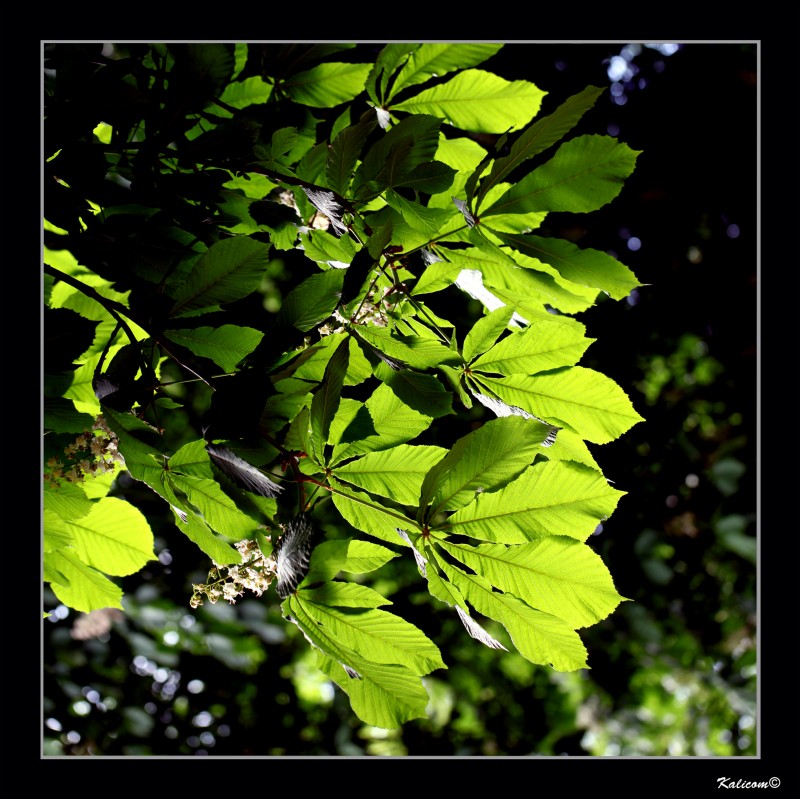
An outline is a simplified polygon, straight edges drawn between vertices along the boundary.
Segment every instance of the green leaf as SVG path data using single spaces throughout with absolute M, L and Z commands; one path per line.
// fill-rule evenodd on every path
M 489 420 L 484 425 L 456 441 L 449 452 L 425 476 L 420 497 L 420 508 L 424 510 L 431 503 L 429 518 L 433 518 L 440 511 L 456 509 L 470 503 L 478 494 L 497 490 L 521 474 L 533 461 L 542 443 L 553 432 L 549 425 L 515 416 Z
M 394 663 L 375 662 L 350 646 L 349 641 L 355 636 L 346 636 L 344 640 L 319 619 L 320 606 L 305 602 L 299 594 L 287 600 L 282 607 L 285 616 L 290 617 L 300 628 L 310 643 L 320 650 L 318 664 L 350 697 L 352 707 L 362 721 L 385 728 L 394 728 L 413 718 L 424 717 L 428 696 L 418 676 L 410 667 Z M 352 671 L 346 672 L 342 666 L 346 666 Z
M 409 226 L 428 234 L 433 237 L 437 234 L 444 221 L 452 216 L 451 212 L 443 209 L 428 208 L 415 201 L 407 200 L 392 190 L 388 190 L 385 195 L 386 203 L 398 212 Z
M 169 458 L 169 471 L 204 478 L 213 478 L 210 458 L 207 450 L 205 440 L 199 439 L 184 445 Z
M 248 296 L 260 286 L 269 260 L 269 246 L 263 243 L 247 237 L 237 237 L 222 240 L 212 245 L 194 265 L 185 283 L 176 289 L 173 295 L 175 303 L 170 312 L 172 316 L 182 316 L 194 311 L 207 310 Z
M 421 413 L 408 406 L 384 383 L 376 388 L 366 404 L 354 409 L 351 417 L 345 422 L 344 416 L 340 421 L 338 415 L 331 426 L 331 443 L 335 444 L 331 464 L 335 465 L 349 458 L 369 452 L 388 449 L 411 440 L 429 427 L 433 417 Z
M 472 619 L 467 610 L 467 604 L 459 590 L 449 581 L 442 579 L 435 567 L 429 567 L 426 574 L 431 595 L 449 605 L 454 606 L 459 617 L 470 636 L 483 643 L 490 648 L 507 650 L 505 646 L 491 636 L 476 622 Z
M 180 494 L 185 494 L 186 500 L 177 506 L 192 512 L 192 505 L 201 512 L 203 518 L 211 528 L 236 541 L 249 537 L 258 528 L 258 523 L 238 509 L 233 500 L 224 493 L 220 485 L 212 479 L 168 472 L 168 481 L 180 501 Z
M 476 209 L 480 209 L 483 200 L 491 189 L 499 184 L 525 161 L 547 149 L 558 141 L 576 125 L 584 114 L 593 106 L 605 89 L 589 86 L 580 92 L 574 95 L 557 108 L 555 112 L 537 121 L 521 132 L 514 142 L 508 156 L 497 158 L 488 177 L 482 182 L 476 197 Z
M 588 466 L 600 472 L 600 468 L 582 438 L 569 429 L 563 428 L 559 430 L 555 443 L 547 451 L 546 455 L 549 460 L 571 460 Z
M 317 108 L 330 108 L 353 99 L 364 90 L 367 76 L 372 68 L 371 64 L 329 62 L 320 64 L 308 70 L 293 75 L 278 85 L 294 102 Z
M 255 104 L 264 104 L 272 94 L 273 85 L 267 82 L 260 76 L 253 76 L 239 82 L 233 82 L 228 85 L 219 99 L 227 105 L 238 109 Z
M 554 315 L 546 310 L 545 306 L 550 306 L 568 314 L 583 312 L 594 305 L 596 292 L 588 292 L 583 287 L 574 285 L 575 292 L 566 288 L 552 276 L 529 268 L 523 268 L 521 255 L 514 253 L 520 264 L 508 265 L 500 263 L 498 259 L 487 258 L 481 270 L 485 287 L 505 303 L 513 305 L 519 314 L 530 321 L 538 319 L 552 321 Z M 572 320 L 561 317 L 562 324 L 577 324 Z
M 73 541 L 68 525 L 68 522 L 56 513 L 48 509 L 44 509 L 42 514 L 43 524 L 43 552 L 49 552 L 64 548 L 72 545 Z
M 501 544 L 487 544 L 472 546 L 438 542 L 442 548 L 496 587 L 515 596 L 535 608 L 563 619 L 574 629 L 590 626 L 607 617 L 623 599 L 616 591 L 610 574 L 600 558 L 590 547 L 569 537 L 549 536 L 538 541 L 517 546 L 507 547 Z
M 315 451 L 318 463 L 322 464 L 324 459 L 324 449 L 327 442 L 331 424 L 335 416 L 339 406 L 343 385 L 349 362 L 349 342 L 345 339 L 339 343 L 326 368 L 323 381 L 315 393 L 311 405 L 309 422 L 312 447 Z
M 510 82 L 491 73 L 474 68 L 459 73 L 449 81 L 424 91 L 414 97 L 393 105 L 393 110 L 417 114 L 430 114 L 443 118 L 447 123 L 463 130 L 486 133 L 501 133 L 513 127 L 520 127 L 528 123 L 538 111 L 545 93 L 532 83 L 520 80 Z
M 366 83 L 367 90 L 371 100 L 377 105 L 383 104 L 388 97 L 387 92 L 388 84 L 392 76 L 414 50 L 422 46 L 422 44 L 406 43 L 392 43 L 384 46 L 379 52 Z
M 478 612 L 501 623 L 506 629 L 520 654 L 533 663 L 551 666 L 558 671 L 572 671 L 587 667 L 586 659 L 587 653 L 577 633 L 562 619 L 532 608 L 513 595 L 499 593 L 493 590 L 490 584 L 478 575 L 468 575 L 453 566 L 443 565 L 443 569 L 449 578 L 461 591 Z
M 459 355 L 443 344 L 437 339 L 412 335 L 403 335 L 387 328 L 360 325 L 350 328 L 355 334 L 392 359 L 402 361 L 410 367 L 416 369 L 434 368 L 441 363 L 458 363 L 462 360 Z
M 383 605 L 391 605 L 391 601 L 369 587 L 353 583 L 331 582 L 325 582 L 322 586 L 310 588 L 301 588 L 299 596 L 302 600 L 333 607 L 362 608 L 376 608 Z
M 572 366 L 580 359 L 588 347 L 595 340 L 584 337 L 580 330 L 571 325 L 562 325 L 556 320 L 534 322 L 524 331 L 511 334 L 493 346 L 470 365 L 470 369 L 485 372 L 492 372 L 505 375 L 518 374 L 530 375 L 564 366 Z
M 365 202 L 377 196 L 387 188 L 400 184 L 404 179 L 408 178 L 416 167 L 432 161 L 439 145 L 439 130 L 441 126 L 441 120 L 435 116 L 421 115 L 407 118 L 395 126 L 370 148 L 354 175 L 351 190 L 355 198 L 360 202 Z
M 336 266 L 340 269 L 348 265 L 356 253 L 356 246 L 351 238 L 345 237 L 337 238 L 327 231 L 311 230 L 299 236 L 303 250 L 307 257 L 317 262 L 322 262 L 332 266 Z
M 589 248 L 582 249 L 566 240 L 528 235 L 519 235 L 507 234 L 499 236 L 503 241 L 523 253 L 553 267 L 562 276 L 573 283 L 601 290 L 617 300 L 627 297 L 634 288 L 642 285 L 628 267 L 624 265 L 607 253 Z
M 326 185 L 334 191 L 342 195 L 348 195 L 350 184 L 359 156 L 369 134 L 377 124 L 374 117 L 361 119 L 357 124 L 346 127 L 336 136 L 330 147 L 325 166 Z
M 88 515 L 96 504 L 90 500 L 83 489 L 78 485 L 61 481 L 57 486 L 46 480 L 43 490 L 43 501 L 45 510 L 51 511 L 64 520 L 71 521 Z
M 155 559 L 153 534 L 146 518 L 139 509 L 122 499 L 111 497 L 104 497 L 96 502 L 88 515 L 66 523 L 73 541 L 72 547 L 84 563 L 107 574 L 119 576 L 126 576 L 138 571 L 149 561 Z
M 523 178 L 481 214 L 482 220 L 496 214 L 523 213 L 534 211 L 558 211 L 587 212 L 597 210 L 612 200 L 619 194 L 624 181 L 633 171 L 637 157 L 640 153 L 608 136 L 589 135 L 575 138 L 561 145 L 552 159 Z
M 470 362 L 477 356 L 489 350 L 502 333 L 507 329 L 513 315 L 513 307 L 503 306 L 488 313 L 476 322 L 467 334 L 464 340 L 463 355 L 465 361 Z
M 392 448 L 371 453 L 334 469 L 334 473 L 337 477 L 369 492 L 392 499 L 401 504 L 413 505 L 417 503 L 425 474 L 446 454 L 446 450 L 433 446 L 413 446 L 403 444 Z
M 386 547 L 372 542 L 353 539 L 336 539 L 323 541 L 316 546 L 311 555 L 310 566 L 306 581 L 308 585 L 318 581 L 332 580 L 340 571 L 359 574 L 367 573 L 376 570 L 399 555 Z
M 463 268 L 460 265 L 451 263 L 447 261 L 437 261 L 427 266 L 411 291 L 411 296 L 417 296 L 423 294 L 436 292 L 446 288 L 454 283 Z
M 56 596 L 64 605 L 85 613 L 111 607 L 123 610 L 121 602 L 122 590 L 101 573 L 84 563 L 73 549 L 68 548 L 44 554 L 46 567 L 61 574 L 69 581 L 69 585 L 51 581 L 51 587 Z
M 425 718 L 429 697 L 419 677 L 413 674 L 406 666 L 369 663 L 357 657 L 351 657 L 351 662 L 357 665 L 361 679 L 351 679 L 340 665 L 330 658 L 319 656 L 318 667 L 331 678 L 348 696 L 354 713 L 365 723 L 381 729 L 394 729 L 416 718 Z
M 611 488 L 603 476 L 595 470 L 571 462 L 544 461 L 527 468 L 520 477 L 500 490 L 479 495 L 475 501 L 450 516 L 441 527 L 451 532 L 495 543 L 522 544 L 551 535 L 566 535 L 582 541 L 592 534 L 600 521 L 607 519 L 611 515 L 624 492 Z
M 160 441 L 157 431 L 147 423 L 130 414 L 122 414 L 104 406 L 103 414 L 110 429 L 117 435 L 119 442 L 119 450 L 125 460 L 125 466 L 135 480 L 140 480 L 156 490 L 160 484 L 166 458 L 158 448 Z
M 344 280 L 344 271 L 339 269 L 328 269 L 308 277 L 288 293 L 284 299 L 277 320 L 277 324 L 291 325 L 305 333 L 325 321 L 332 314 L 339 302 Z
M 335 489 L 332 495 L 333 502 L 342 517 L 355 528 L 391 544 L 404 544 L 396 530 L 397 526 L 409 529 L 417 529 L 416 522 L 397 511 L 380 506 L 368 494 L 339 482 L 334 476 L 329 479 L 331 487 Z
M 503 47 L 502 43 L 424 43 L 413 52 L 397 75 L 387 102 L 402 90 L 411 86 L 423 83 L 433 77 L 438 77 L 455 70 L 476 66 L 489 58 Z
M 401 401 L 423 415 L 437 418 L 452 413 L 452 396 L 437 378 L 431 375 L 414 372 L 408 369 L 394 370 L 382 361 L 374 369 L 374 374 L 379 380 L 389 386 Z
M 446 191 L 452 185 L 455 174 L 455 170 L 445 164 L 435 161 L 418 165 L 405 174 L 398 177 L 392 185 L 412 189 L 417 192 L 431 195 Z
M 43 404 L 43 429 L 59 433 L 80 433 L 90 430 L 95 418 L 90 414 L 77 411 L 73 401 L 60 397 L 44 397 Z
M 198 356 L 209 358 L 227 372 L 233 371 L 238 363 L 255 349 L 263 337 L 263 333 L 252 328 L 233 325 L 224 325 L 218 328 L 206 327 L 187 329 L 165 330 L 164 335 L 172 341 L 185 347 Z
M 446 668 L 438 648 L 417 627 L 387 611 L 374 608 L 363 608 L 344 609 L 310 602 L 301 594 L 307 614 L 341 644 L 359 653 L 368 661 L 384 664 L 400 664 L 407 667 L 415 674 L 422 675 L 439 668 Z
M 516 375 L 499 378 L 482 377 L 481 381 L 505 402 L 520 407 L 538 417 L 559 425 L 565 424 L 586 440 L 600 444 L 615 440 L 635 424 L 644 420 L 634 409 L 628 397 L 616 383 L 605 375 L 584 367 L 574 366 L 548 373 L 541 373 L 531 377 Z
M 205 522 L 189 509 L 184 511 L 181 507 L 182 504 L 173 491 L 165 475 L 164 485 L 162 487 L 161 492 L 172 496 L 171 507 L 175 523 L 179 530 L 216 564 L 223 565 L 238 564 L 242 562 L 241 554 L 232 546 L 215 535 Z

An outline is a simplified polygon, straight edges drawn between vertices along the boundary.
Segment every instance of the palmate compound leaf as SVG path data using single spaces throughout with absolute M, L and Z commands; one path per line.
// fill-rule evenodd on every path
M 564 536 L 549 536 L 535 542 L 510 547 L 500 544 L 484 544 L 473 546 L 437 540 L 439 546 L 496 587 L 521 599 L 532 607 L 559 617 L 575 629 L 590 626 L 607 617 L 625 599 L 617 593 L 610 574 L 600 558 L 588 545 Z
M 481 494 L 471 503 L 452 514 L 441 526 L 441 530 L 496 543 L 522 544 L 552 535 L 566 535 L 581 541 L 586 540 L 595 530 L 599 521 L 606 519 L 612 514 L 623 492 L 610 487 L 607 480 L 597 470 L 567 461 L 544 461 L 527 468 L 516 480 L 494 492 Z
M 476 574 L 468 574 L 455 566 L 448 564 L 437 553 L 437 561 L 447 578 L 461 591 L 468 602 L 480 613 L 501 623 L 507 631 L 520 654 L 533 663 L 552 666 L 556 671 L 572 671 L 587 667 L 587 653 L 577 633 L 562 619 L 535 609 L 513 595 L 495 591 L 489 582 Z

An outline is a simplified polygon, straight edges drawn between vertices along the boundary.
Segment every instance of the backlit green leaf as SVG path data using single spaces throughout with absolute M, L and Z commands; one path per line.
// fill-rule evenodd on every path
M 263 333 L 252 328 L 229 325 L 224 325 L 218 328 L 204 327 L 190 329 L 166 330 L 163 334 L 172 341 L 186 347 L 196 355 L 211 359 L 225 371 L 233 371 L 239 362 L 256 348 L 263 337 Z
M 372 493 L 387 497 L 399 503 L 413 505 L 418 501 L 423 479 L 432 466 L 447 453 L 441 447 L 400 445 L 390 449 L 369 453 L 362 457 L 336 468 L 334 472 L 338 478 Z
M 500 213 L 523 213 L 533 211 L 556 211 L 587 212 L 597 210 L 615 198 L 619 193 L 625 180 L 633 171 L 637 157 L 640 153 L 608 136 L 588 135 L 573 139 L 561 145 L 552 159 L 523 178 L 480 215 L 484 218 Z
M 550 665 L 558 671 L 572 671 L 587 667 L 587 653 L 577 633 L 562 619 L 532 608 L 513 595 L 494 592 L 487 581 L 477 575 L 468 575 L 453 566 L 442 565 L 449 578 L 461 591 L 478 612 L 501 623 L 505 627 L 518 651 L 531 662 L 543 665 Z
M 423 43 L 418 49 L 414 50 L 398 74 L 392 87 L 391 96 L 395 96 L 405 88 L 422 83 L 433 77 L 438 77 L 454 70 L 473 67 L 489 58 L 504 46 L 500 43 Z
M 170 315 L 178 316 L 201 310 L 208 309 L 244 298 L 257 289 L 263 278 L 268 261 L 269 248 L 266 244 L 247 237 L 237 237 L 222 240 L 212 245 L 194 265 L 186 282 L 175 290 L 172 296 L 175 302 Z
M 614 440 L 643 419 L 633 408 L 629 398 L 615 382 L 603 374 L 584 367 L 574 366 L 552 372 L 539 374 L 531 377 L 516 375 L 500 378 L 481 377 L 481 381 L 505 402 L 520 407 L 556 425 L 566 424 L 583 438 L 594 443 L 602 444 Z
M 551 535 L 567 535 L 582 541 L 594 532 L 598 524 L 613 513 L 620 497 L 625 493 L 610 487 L 604 477 L 595 470 L 571 462 L 544 461 L 527 468 L 520 477 L 500 490 L 479 495 L 475 501 L 457 511 L 444 522 L 443 528 L 462 535 L 466 535 L 486 541 L 509 544 L 521 544 Z
M 431 503 L 430 517 L 443 510 L 452 510 L 468 504 L 479 494 L 497 490 L 522 473 L 532 462 L 551 430 L 548 425 L 516 416 L 509 416 L 488 421 L 481 427 L 456 441 L 449 453 L 435 465 L 425 477 L 420 498 L 420 509 Z
M 330 108 L 353 99 L 364 90 L 366 78 L 372 68 L 371 64 L 336 63 L 329 62 L 320 64 L 310 69 L 293 75 L 278 85 L 293 101 L 316 108 Z
M 558 324 L 555 320 L 553 322 L 535 321 L 526 330 L 509 335 L 493 346 L 470 365 L 470 369 L 485 372 L 496 372 L 504 375 L 517 374 L 529 375 L 563 366 L 570 366 L 576 363 L 594 339 L 585 338 L 575 326 Z
M 140 510 L 125 500 L 113 497 L 104 497 L 96 502 L 88 515 L 68 522 L 67 526 L 72 537 L 74 550 L 84 563 L 107 574 L 119 576 L 130 575 L 142 568 L 148 561 L 156 559 L 153 549 L 154 544 L 153 535 L 147 520 Z
M 562 536 L 549 536 L 536 542 L 509 547 L 499 544 L 485 544 L 474 546 L 439 543 L 442 548 L 496 587 L 515 596 L 535 608 L 563 619 L 574 629 L 592 625 L 608 616 L 623 599 L 616 591 L 610 574 L 600 558 L 590 547 L 571 538 Z
M 429 114 L 441 117 L 449 124 L 467 131 L 487 133 L 501 133 L 513 127 L 520 127 L 528 123 L 537 112 L 546 93 L 527 81 L 508 81 L 484 70 L 470 69 L 459 73 L 445 83 L 423 91 L 414 97 L 393 105 L 393 110 L 417 114 Z

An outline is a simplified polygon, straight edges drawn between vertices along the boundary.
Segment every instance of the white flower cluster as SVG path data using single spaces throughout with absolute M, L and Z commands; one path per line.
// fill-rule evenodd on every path
M 47 469 L 45 479 L 55 484 L 64 481 L 74 483 L 83 482 L 87 477 L 115 471 L 117 464 L 124 467 L 124 459 L 118 448 L 118 440 L 116 434 L 109 428 L 102 415 L 96 418 L 90 431 L 85 431 L 64 448 L 66 459 L 65 463 L 52 456 L 46 463 Z
M 375 301 L 375 292 L 370 292 L 357 311 L 355 316 L 350 319 L 344 317 L 336 308 L 330 320 L 317 328 L 321 336 L 344 332 L 346 324 L 367 324 L 382 327 L 387 327 L 387 313 L 390 305 L 384 299 L 387 294 L 392 291 L 392 287 L 386 287 L 383 291 L 383 295 L 376 306 Z
M 236 542 L 235 546 L 242 556 L 242 563 L 228 566 L 215 563 L 208 575 L 208 582 L 204 584 L 193 584 L 193 594 L 190 601 L 190 607 L 196 608 L 203 604 L 203 596 L 213 604 L 222 597 L 234 605 L 237 598 L 249 590 L 260 597 L 276 577 L 276 564 L 273 556 L 265 556 L 261 550 L 257 541 L 249 540 Z

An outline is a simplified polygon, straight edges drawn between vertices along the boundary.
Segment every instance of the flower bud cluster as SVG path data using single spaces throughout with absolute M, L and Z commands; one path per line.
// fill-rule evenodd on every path
M 204 598 L 213 604 L 222 597 L 232 604 L 248 590 L 260 597 L 276 577 L 276 565 L 273 557 L 264 555 L 257 541 L 253 540 L 244 540 L 236 543 L 235 547 L 242 556 L 242 563 L 233 565 L 214 564 L 208 575 L 208 582 L 204 584 L 193 584 L 193 594 L 190 601 L 190 607 L 196 608 L 203 604 Z
M 115 471 L 118 464 L 124 467 L 124 459 L 118 448 L 118 440 L 116 434 L 109 428 L 102 415 L 97 417 L 90 431 L 84 431 L 64 448 L 65 463 L 52 456 L 46 463 L 47 469 L 45 479 L 55 484 L 64 481 L 74 483 L 81 483 L 87 478 Z

